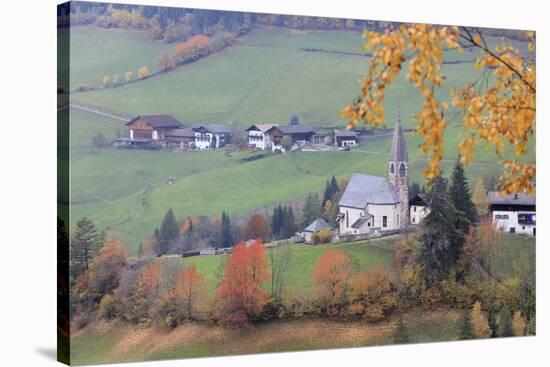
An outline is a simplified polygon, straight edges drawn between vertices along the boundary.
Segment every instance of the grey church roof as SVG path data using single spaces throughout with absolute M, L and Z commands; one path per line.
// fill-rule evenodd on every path
M 366 208 L 367 204 L 392 204 L 399 203 L 400 201 L 393 187 L 384 177 L 367 175 L 365 174 L 354 173 L 351 178 L 339 202 L 339 206 L 344 206 L 356 208 Z
M 330 227 L 328 223 L 322 218 L 319 218 L 315 220 L 307 227 L 306 227 L 304 231 L 309 232 L 317 232 L 324 229 L 330 229 Z
M 403 161 L 408 162 L 408 154 L 405 140 L 403 130 L 401 124 L 400 112 L 398 112 L 398 115 L 392 141 L 392 144 L 390 157 L 390 161 Z

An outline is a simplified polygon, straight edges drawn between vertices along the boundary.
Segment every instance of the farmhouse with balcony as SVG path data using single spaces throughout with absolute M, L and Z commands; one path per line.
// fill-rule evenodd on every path
M 503 195 L 499 192 L 488 192 L 488 202 L 489 212 L 495 225 L 505 232 L 525 234 L 535 236 L 536 234 L 536 196 L 522 193 L 517 194 Z
M 353 174 L 339 202 L 339 212 L 337 216 L 340 235 L 366 235 L 374 233 L 401 229 L 409 225 L 408 170 L 408 154 L 399 114 L 398 116 L 393 136 L 390 158 L 388 164 L 388 178 L 357 173 Z
M 316 133 L 312 127 L 305 125 L 286 125 L 274 126 L 265 132 L 269 137 L 271 144 L 271 149 L 274 151 L 284 151 L 285 150 L 282 145 L 282 141 L 283 137 L 288 136 L 290 137 L 293 144 L 297 145 L 301 145 L 312 142 L 314 137 Z
M 354 131 L 335 131 L 334 134 L 334 140 L 333 144 L 338 147 L 357 146 L 358 142 L 359 133 Z
M 248 134 L 248 145 L 255 148 L 264 150 L 271 146 L 271 142 L 270 137 L 266 132 L 273 127 L 279 125 L 273 124 L 254 124 L 245 130 Z
M 195 133 L 194 148 L 198 150 L 202 150 L 215 149 L 220 148 L 225 146 L 231 138 L 233 134 L 232 130 L 228 129 L 226 126 L 217 124 L 197 124 L 192 127 L 192 129 Z
M 164 142 L 168 133 L 175 129 L 181 128 L 182 124 L 172 116 L 163 114 L 158 115 L 148 115 L 138 116 L 126 123 L 129 129 L 129 140 L 130 144 L 149 143 L 160 143 Z

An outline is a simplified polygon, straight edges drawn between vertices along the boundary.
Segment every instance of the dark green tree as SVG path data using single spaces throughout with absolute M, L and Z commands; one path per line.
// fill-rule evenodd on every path
M 451 199 L 447 191 L 447 182 L 442 176 L 436 176 L 429 183 L 429 191 L 427 196 L 429 212 L 422 223 L 422 233 L 420 237 L 421 247 L 419 257 L 419 261 L 422 266 L 425 279 L 429 287 L 434 287 L 445 277 L 452 266 L 454 265 L 455 259 L 451 251 L 453 241 L 456 236 L 456 231 L 455 227 L 456 219 L 456 212 Z
M 279 239 L 282 238 L 282 234 L 284 222 L 284 212 L 283 207 L 279 204 L 278 206 L 274 208 L 273 213 L 271 220 L 271 223 L 272 233 L 275 239 Z
M 466 311 L 465 310 L 462 317 L 459 322 L 459 340 L 466 340 L 471 339 L 473 338 L 472 331 L 472 327 L 471 323 L 470 312 Z
M 303 209 L 303 216 L 302 225 L 305 227 L 309 225 L 313 221 L 321 216 L 321 206 L 319 197 L 317 193 L 312 193 L 310 192 L 306 198 Z
M 491 336 L 489 337 L 493 338 L 497 337 L 498 325 L 497 327 L 496 315 L 494 311 L 493 310 L 489 310 L 487 317 L 488 323 L 491 329 Z
M 455 238 L 453 240 L 451 251 L 455 259 L 459 257 L 465 237 L 468 231 L 470 226 L 478 222 L 478 216 L 476 207 L 472 200 L 472 196 L 469 187 L 467 179 L 462 165 L 459 160 L 457 160 L 454 167 L 451 178 L 451 183 L 449 189 L 449 194 L 455 208 L 456 212 L 455 226 L 457 230 Z
M 230 220 L 229 215 L 224 212 L 223 210 L 222 215 L 221 224 L 221 228 L 220 235 L 221 233 L 220 243 L 221 247 L 226 248 L 232 247 L 234 245 L 232 229 Z
M 419 184 L 420 183 L 414 182 L 410 185 L 409 190 L 409 199 L 410 199 L 414 198 L 417 194 L 421 193 L 421 188 Z
M 393 338 L 395 344 L 404 344 L 409 343 L 410 340 L 409 333 L 408 329 L 402 317 L 400 317 L 397 322 L 397 324 L 396 329 L 394 333 Z
M 283 214 L 282 237 L 286 239 L 291 238 L 295 234 L 297 230 L 296 226 L 295 217 L 291 205 L 287 206 L 282 210 Z
M 510 309 L 505 305 L 501 310 L 499 315 L 498 326 L 498 336 L 501 337 L 509 337 L 514 335 L 512 327 L 512 315 Z
M 299 117 L 297 115 L 293 114 L 290 119 L 289 124 L 291 126 L 299 125 Z
M 171 248 L 179 239 L 179 226 L 175 218 L 172 208 L 169 208 L 163 219 L 161 226 L 159 230 L 159 255 L 166 254 Z
M 102 244 L 102 235 L 98 231 L 93 221 L 89 218 L 83 217 L 77 222 L 75 232 L 71 244 L 70 258 L 71 260 L 71 270 L 75 279 L 81 274 L 89 269 L 89 265 L 92 259 L 100 249 Z

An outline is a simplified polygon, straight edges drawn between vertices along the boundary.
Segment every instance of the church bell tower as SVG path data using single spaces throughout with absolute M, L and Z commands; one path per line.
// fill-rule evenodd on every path
M 398 111 L 397 121 L 394 130 L 391 149 L 390 158 L 388 164 L 388 178 L 390 183 L 394 188 L 399 198 L 400 202 L 399 218 L 398 221 L 400 227 L 406 227 L 409 223 L 409 202 L 408 179 L 408 154 L 403 131 L 401 124 L 400 111 Z

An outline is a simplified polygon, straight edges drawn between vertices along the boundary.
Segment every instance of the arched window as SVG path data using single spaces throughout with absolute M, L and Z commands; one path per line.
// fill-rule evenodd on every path
M 393 174 L 394 174 L 395 168 L 394 169 L 394 165 L 395 164 L 391 163 L 390 168 L 390 173 Z
M 400 177 L 404 177 L 406 173 L 406 168 L 404 163 L 401 163 L 400 168 Z

